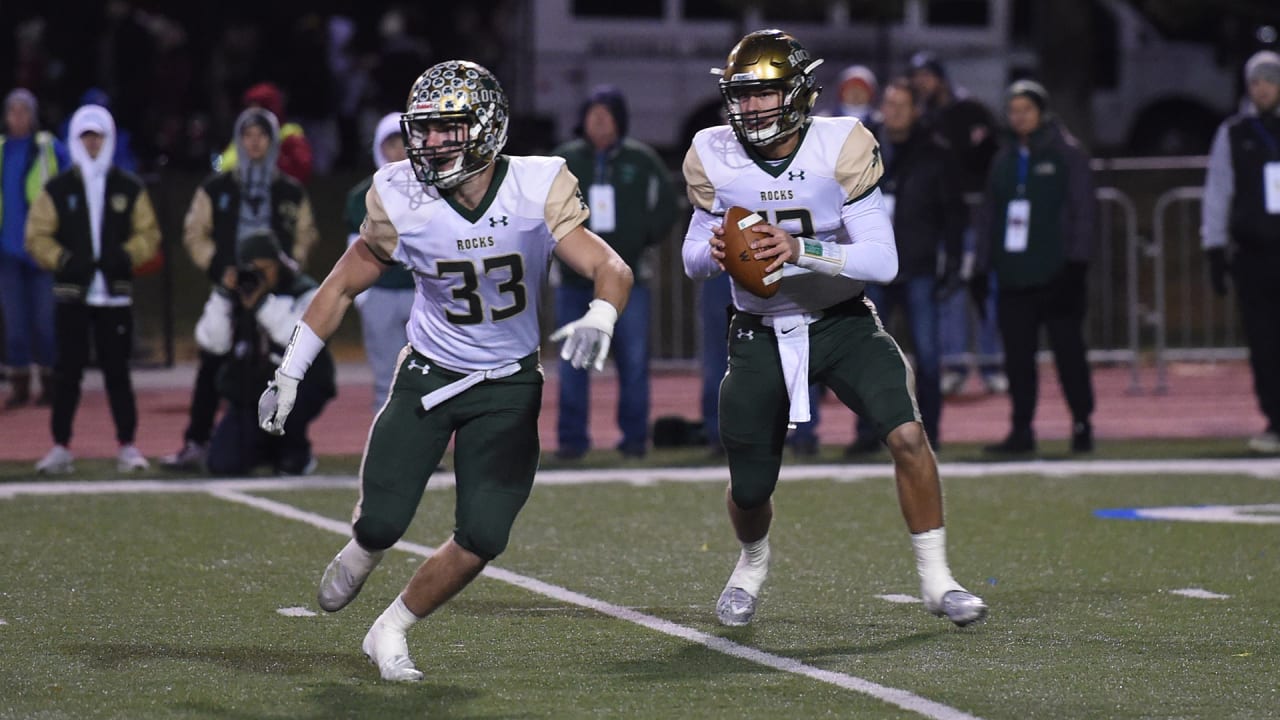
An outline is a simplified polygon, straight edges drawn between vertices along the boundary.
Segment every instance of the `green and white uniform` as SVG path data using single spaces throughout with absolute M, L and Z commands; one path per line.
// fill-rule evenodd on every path
M 744 508 L 758 507 L 768 500 L 777 481 L 788 421 L 808 420 L 808 382 L 823 382 L 850 408 L 873 421 L 882 437 L 902 423 L 919 420 L 912 373 L 899 348 L 862 295 L 865 282 L 889 283 L 897 273 L 897 257 L 891 223 L 876 185 L 884 171 L 875 139 L 858 120 L 851 118 L 812 118 L 800 131 L 800 143 L 788 158 L 770 162 L 740 142 L 728 125 L 698 132 L 683 164 L 693 215 L 683 248 L 685 271 L 692 278 L 709 277 L 721 271 L 710 255 L 708 240 L 730 206 L 746 207 L 800 239 L 802 244 L 843 259 L 837 274 L 825 274 L 787 263 L 776 295 L 762 299 L 733 282 L 734 316 L 728 333 L 729 369 L 720 388 L 720 432 L 729 461 L 735 503 Z
M 416 297 L 408 329 L 409 344 L 401 354 L 388 400 L 372 426 L 361 469 L 361 498 L 355 511 L 355 538 L 369 550 L 390 547 L 407 529 L 429 478 L 452 438 L 456 441 L 454 462 L 458 488 L 454 538 L 462 547 L 489 560 L 504 550 L 511 525 L 530 492 L 539 455 L 537 421 L 541 403 L 542 373 L 536 357 L 541 335 L 536 311 L 552 250 L 560 238 L 584 223 L 588 213 L 576 180 L 560 158 L 502 156 L 498 158 L 489 191 L 473 211 L 417 181 L 408 160 L 388 165 L 377 171 L 367 198 L 368 214 L 361 234 L 378 254 L 412 270 Z

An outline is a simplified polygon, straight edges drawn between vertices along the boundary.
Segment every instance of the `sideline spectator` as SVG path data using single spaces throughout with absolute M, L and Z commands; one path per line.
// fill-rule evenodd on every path
M 119 448 L 116 467 L 122 472 L 146 469 L 150 465 L 134 444 L 138 414 L 129 369 L 133 332 L 132 273 L 154 256 L 160 246 L 160 232 L 151 201 L 140 178 L 113 165 L 115 124 L 107 108 L 91 104 L 78 108 L 69 124 L 69 149 L 75 166 L 52 179 L 33 205 L 26 224 L 26 248 L 38 265 L 54 274 L 55 320 L 57 347 L 51 428 L 55 445 L 35 466 L 39 473 L 72 472 L 73 457 L 69 449 L 74 418 L 79 402 L 84 368 L 88 364 L 90 339 L 103 375 Z
M 1094 395 L 1083 333 L 1087 305 L 1086 274 L 1095 246 L 1095 195 L 1088 154 L 1048 112 L 1049 95 L 1039 83 L 1020 79 L 1006 90 L 1006 111 L 1012 139 L 994 158 L 978 239 L 977 267 L 994 269 L 999 290 L 997 315 L 1004 346 L 1011 404 L 1011 431 L 1004 441 L 985 448 L 992 453 L 1027 453 L 1037 449 L 1032 426 L 1039 390 L 1036 355 L 1042 326 L 1047 331 L 1060 382 L 1073 419 L 1070 447 L 1072 452 L 1090 452 L 1094 446 L 1090 417 L 1094 408 Z
M 36 200 L 47 182 L 70 164 L 65 146 L 50 133 L 38 129 L 38 105 L 35 96 L 27 89 L 19 88 L 9 92 L 4 101 L 5 134 L 0 136 L 0 308 L 4 313 L 5 354 L 11 391 L 4 403 L 4 409 L 23 407 L 31 401 L 32 363 L 40 370 L 40 394 L 35 401 L 40 406 L 51 402 L 52 375 L 55 356 L 53 278 L 50 273 L 38 267 L 25 249 L 25 227 L 30 204 Z
M 1249 449 L 1268 454 L 1280 453 L 1280 260 L 1280 54 L 1262 50 L 1249 58 L 1244 69 L 1249 105 L 1246 110 L 1220 124 L 1212 145 L 1204 193 L 1202 239 L 1213 289 L 1220 298 L 1228 293 L 1228 277 L 1234 285 L 1250 357 L 1255 393 L 1268 426 L 1248 442 Z
M 627 306 L 618 318 L 612 346 L 618 370 L 619 398 L 617 421 L 623 436 L 617 448 L 624 457 L 639 458 L 647 453 L 650 403 L 649 349 L 651 294 L 646 281 L 652 278 L 652 248 L 667 238 L 675 218 L 675 196 L 669 172 L 651 148 L 627 136 L 630 122 L 624 95 L 614 86 L 598 86 L 580 110 L 579 138 L 564 145 L 553 153 L 566 159 L 568 167 L 585 189 L 590 212 L 587 225 L 615 250 L 632 270 L 635 280 Z M 588 427 L 590 380 L 586 369 L 560 363 L 560 378 L 557 458 L 580 459 L 590 447 Z M 563 326 L 583 314 L 594 299 L 594 284 L 557 259 L 560 283 L 556 290 L 556 323 Z
M 281 172 L 297 180 L 304 185 L 309 182 L 312 174 L 312 149 L 301 125 L 286 121 L 284 98 L 278 87 L 269 81 L 254 85 L 245 91 L 242 99 L 245 109 L 260 108 L 270 111 L 280 125 L 278 131 L 279 142 L 277 156 L 277 164 Z M 238 139 L 234 138 L 218 159 L 215 170 L 226 171 L 234 170 L 238 165 Z
M 400 352 L 408 343 L 406 326 L 409 321 L 414 300 L 414 282 L 412 274 L 407 268 L 397 265 L 386 270 L 370 288 L 356 297 L 354 302 L 360 314 L 364 350 L 373 375 L 373 408 L 376 413 L 385 403 Z M 402 161 L 407 157 L 400 127 L 401 112 L 386 114 L 378 124 L 372 144 L 372 152 L 375 170 L 389 163 Z M 367 214 L 365 199 L 372 184 L 372 175 L 355 186 L 347 195 L 346 216 L 349 245 L 358 240 L 361 226 Z
M 228 401 L 228 407 L 213 432 L 207 456 L 207 469 L 217 475 L 243 475 L 264 464 L 270 464 L 276 473 L 286 475 L 309 475 L 316 465 L 306 430 L 336 392 L 334 363 L 326 348 L 320 352 L 305 379 L 298 385 L 297 400 L 285 426 L 285 435 L 270 434 L 258 427 L 257 401 L 261 388 L 270 381 L 297 324 L 317 291 L 317 282 L 298 272 L 269 230 L 258 230 L 239 242 L 235 265 L 225 267 L 221 281 L 211 292 L 194 332 L 200 351 L 223 359 L 217 379 L 217 392 Z
M 204 271 L 213 285 L 221 284 L 227 268 L 235 264 L 238 243 L 242 238 L 269 229 L 284 251 L 301 269 L 318 238 L 309 198 L 300 183 L 277 170 L 276 159 L 279 150 L 278 129 L 274 115 L 265 109 L 251 108 L 242 112 L 235 125 L 239 156 L 243 159 L 234 170 L 217 173 L 204 182 L 196 191 L 184 222 L 184 243 L 194 263 Z M 161 464 L 171 469 L 198 469 L 203 467 L 210 435 L 219 400 L 216 385 L 222 357 L 202 351 L 192 395 L 189 424 L 184 434 L 184 445 L 176 452 L 161 459 Z

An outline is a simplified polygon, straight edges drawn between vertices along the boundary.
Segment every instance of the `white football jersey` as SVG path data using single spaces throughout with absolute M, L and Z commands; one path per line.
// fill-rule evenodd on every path
M 415 277 L 415 299 L 406 332 L 413 349 L 453 370 L 467 371 L 494 369 L 535 352 L 540 342 L 538 307 L 553 248 L 560 238 L 584 223 L 589 214 L 576 180 L 561 157 L 499 157 L 488 193 L 473 211 L 417 181 L 408 159 L 387 165 L 376 172 L 367 199 L 369 213 L 361 234 L 384 255 L 409 268 Z
M 719 217 L 731 206 L 742 206 L 794 235 L 850 245 L 851 241 L 841 218 L 842 206 L 872 193 L 884 171 L 875 137 L 856 118 L 814 118 L 802 130 L 799 145 L 787 159 L 770 162 L 742 144 L 728 125 L 705 129 L 696 134 L 683 164 L 690 203 Z M 842 276 L 828 276 L 785 263 L 780 287 L 772 298 L 761 298 L 731 283 L 735 308 L 763 316 L 824 309 L 861 293 L 865 283 Z

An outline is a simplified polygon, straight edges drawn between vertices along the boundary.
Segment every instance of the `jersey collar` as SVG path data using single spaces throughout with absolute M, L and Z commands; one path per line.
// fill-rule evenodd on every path
M 508 157 L 504 155 L 499 155 L 494 164 L 495 168 L 490 184 L 484 196 L 474 209 L 467 208 L 456 201 L 452 194 L 442 194 L 443 198 L 455 212 L 472 224 L 479 222 L 485 215 L 492 204 L 508 170 Z
M 806 122 L 798 131 L 800 138 L 792 152 L 780 162 L 764 158 L 751 144 L 741 143 L 747 155 L 761 170 L 775 178 L 781 176 L 788 168 L 797 155 L 803 143 L 810 123 Z

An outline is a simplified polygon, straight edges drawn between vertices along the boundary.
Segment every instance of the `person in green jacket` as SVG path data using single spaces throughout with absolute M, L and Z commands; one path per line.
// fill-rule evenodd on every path
M 646 251 L 667 238 L 676 216 L 675 194 L 668 170 L 651 148 L 627 136 L 629 118 L 625 98 L 616 86 L 598 86 L 581 108 L 579 138 L 556 149 L 555 154 L 563 157 L 584 189 L 590 209 L 589 228 L 603 238 L 630 267 L 636 280 L 627 307 L 617 321 L 612 344 L 619 380 L 618 423 L 623 437 L 617 448 L 624 457 L 643 457 L 648 445 L 650 329 L 651 296 L 645 281 L 651 277 L 653 253 Z M 561 362 L 559 376 L 558 459 L 578 459 L 592 446 L 588 432 L 589 380 L 586 371 Z M 593 284 L 558 261 L 552 275 L 559 278 L 554 306 L 558 325 L 580 317 L 593 299 Z
M 1094 395 L 1083 332 L 1087 303 L 1086 274 L 1095 246 L 1095 193 L 1087 152 L 1048 112 L 1049 94 L 1038 82 L 1019 79 L 1006 92 L 1006 114 L 1012 138 L 994 157 L 980 220 L 976 265 L 994 271 L 998 282 L 997 317 L 1004 348 L 1012 411 L 1012 429 L 1004 441 L 986 448 L 990 453 L 1030 453 L 1037 447 L 1032 426 L 1038 395 L 1037 353 L 1041 327 L 1046 329 L 1064 395 L 1073 419 L 1070 448 L 1074 453 L 1093 450 L 1091 415 L 1094 409 Z

